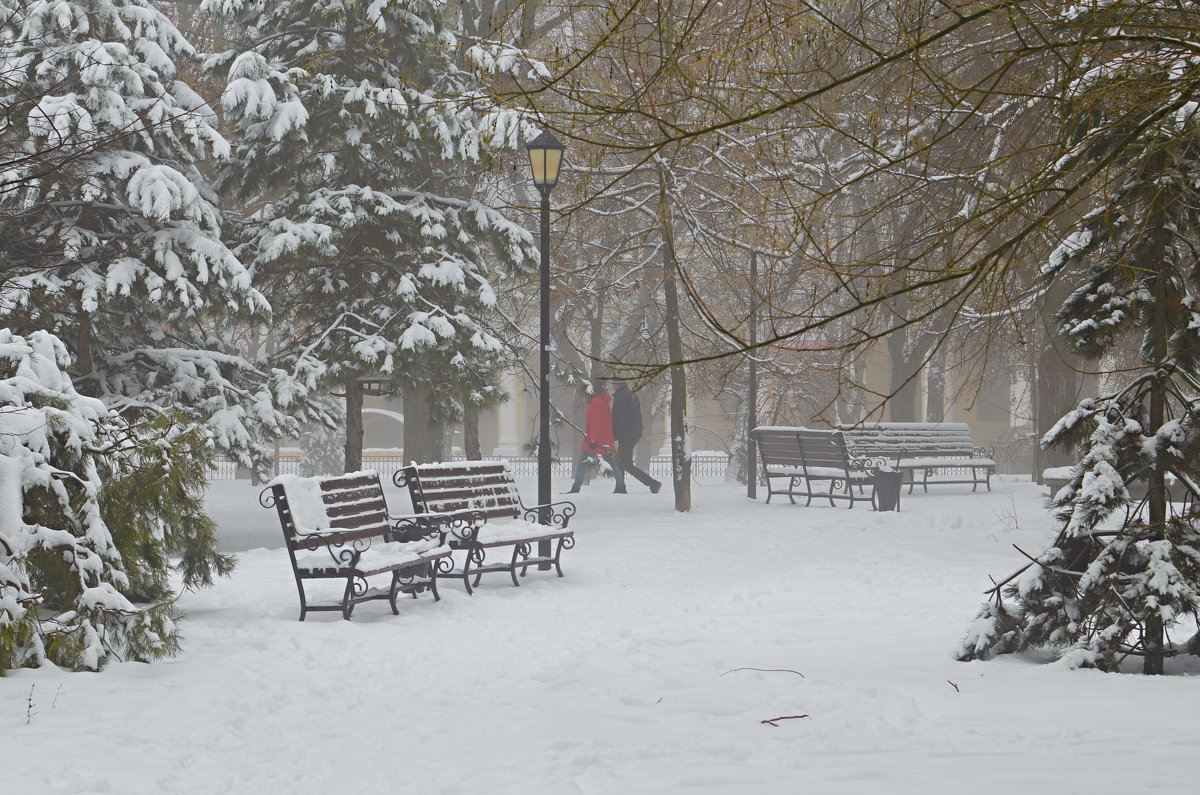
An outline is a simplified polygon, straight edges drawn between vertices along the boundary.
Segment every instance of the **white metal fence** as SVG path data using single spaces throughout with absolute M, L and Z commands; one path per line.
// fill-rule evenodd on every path
M 728 457 L 724 455 L 693 455 L 691 459 L 692 478 L 700 483 L 715 483 L 724 479 L 728 465 Z M 365 451 L 364 455 L 363 468 L 376 470 L 386 479 L 407 463 L 401 455 L 381 454 Z M 502 457 L 486 456 L 487 460 L 506 460 L 516 478 L 532 478 L 537 476 L 537 459 L 533 457 Z M 250 474 L 229 460 L 218 459 L 211 480 L 223 480 L 248 479 Z M 647 470 L 651 476 L 663 480 L 670 480 L 670 456 L 651 456 Z M 302 474 L 302 459 L 296 455 L 280 456 L 277 463 L 277 474 Z M 557 477 L 571 477 L 574 473 L 575 460 L 561 458 L 552 460 L 552 476 Z M 466 460 L 461 456 L 454 456 L 449 460 L 456 461 Z

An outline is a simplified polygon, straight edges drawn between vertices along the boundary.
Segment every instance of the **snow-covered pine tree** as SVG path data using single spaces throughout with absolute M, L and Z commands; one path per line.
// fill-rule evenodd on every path
M 468 169 L 486 167 L 489 147 L 517 147 L 523 138 L 518 114 L 497 109 L 482 95 L 478 75 L 460 65 L 459 41 L 443 24 L 444 4 L 438 0 L 311 2 L 307 0 L 205 0 L 208 10 L 224 15 L 242 36 L 231 50 L 211 59 L 207 68 L 229 79 L 222 104 L 239 137 L 238 153 L 219 181 L 256 207 L 241 251 L 264 281 L 276 311 L 278 333 L 292 342 L 280 351 L 298 361 L 309 357 L 325 366 L 330 389 L 345 396 L 347 427 L 346 468 L 357 469 L 361 459 L 361 393 L 360 376 L 394 375 L 398 386 L 434 386 L 431 415 L 461 417 L 461 394 L 481 366 L 494 365 L 502 346 L 482 320 L 496 298 L 489 280 L 510 267 L 533 261 L 533 237 L 474 196 Z M 438 373 L 431 381 L 418 373 Z
M 51 330 L 74 354 L 74 384 L 81 394 L 98 398 L 127 421 L 130 434 L 145 435 L 139 485 L 106 483 L 111 495 L 102 504 L 118 541 L 137 546 L 148 556 L 130 576 L 149 595 L 165 588 L 165 554 L 181 554 L 186 582 L 201 585 L 230 567 L 229 559 L 216 554 L 211 524 L 202 517 L 195 494 L 214 455 L 223 454 L 266 473 L 266 436 L 299 432 L 298 420 L 324 416 L 308 399 L 320 372 L 271 368 L 253 358 L 255 326 L 264 322 L 269 308 L 246 269 L 221 240 L 222 216 L 198 165 L 206 158 L 226 159 L 230 147 L 215 128 L 216 115 L 176 73 L 176 62 L 195 58 L 194 50 L 168 19 L 146 0 L 58 0 L 35 3 L 0 0 L 0 138 L 5 152 L 20 151 L 28 157 L 9 159 L 0 180 L 0 322 L 26 334 L 35 329 Z M 155 558 L 140 540 L 165 539 L 167 547 Z
M 98 670 L 108 659 L 147 660 L 175 653 L 178 644 L 174 604 L 169 600 L 141 606 L 133 604 L 139 585 L 126 569 L 123 555 L 103 516 L 100 499 L 107 480 L 128 471 L 128 461 L 139 459 L 137 437 L 130 435 L 128 425 L 99 400 L 78 394 L 66 372 L 71 360 L 63 344 L 49 332 L 37 331 L 24 338 L 0 328 L 0 676 L 9 669 L 48 661 L 72 669 Z
M 1144 673 L 1162 673 L 1165 658 L 1175 652 L 1168 632 L 1194 620 L 1200 610 L 1200 534 L 1195 503 L 1200 494 L 1200 239 L 1200 105 L 1192 97 L 1200 69 L 1192 48 L 1185 4 L 1145 2 L 1076 6 L 1064 22 L 1079 44 L 1081 59 L 1066 92 L 1066 117 L 1073 120 L 1070 152 L 1060 163 L 1066 174 L 1093 171 L 1090 186 L 1095 205 L 1052 255 L 1043 272 L 1047 279 L 1077 278 L 1075 288 L 1058 312 L 1059 330 L 1075 352 L 1102 365 L 1121 343 L 1136 342 L 1142 369 L 1112 377 L 1111 391 L 1080 403 L 1045 436 L 1043 445 L 1066 445 L 1080 452 L 1071 482 L 1053 498 L 1059 528 L 1055 541 L 1030 564 L 996 587 L 964 641 L 964 659 L 1040 647 L 1059 649 L 1068 665 L 1114 669 L 1125 656 L 1142 656 Z

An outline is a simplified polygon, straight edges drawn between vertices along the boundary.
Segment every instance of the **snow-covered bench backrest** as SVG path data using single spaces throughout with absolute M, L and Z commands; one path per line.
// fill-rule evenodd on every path
M 519 518 L 523 509 L 508 463 L 501 461 L 466 461 L 445 463 L 415 464 L 397 471 L 393 481 L 399 486 L 407 486 L 412 499 L 414 511 L 436 513 L 478 512 L 489 518 Z
M 337 533 L 366 537 L 382 535 L 389 530 L 388 513 L 378 473 L 370 470 L 329 477 L 305 477 L 286 475 L 276 478 L 268 487 L 279 513 L 285 536 L 296 546 L 306 546 L 306 537 Z
M 976 447 L 973 442 L 969 426 L 965 423 L 942 423 L 899 422 L 895 423 L 880 423 L 871 426 L 842 428 L 844 433 L 855 454 L 862 455 L 881 455 L 894 458 L 902 455 L 906 457 L 922 456 L 971 457 Z

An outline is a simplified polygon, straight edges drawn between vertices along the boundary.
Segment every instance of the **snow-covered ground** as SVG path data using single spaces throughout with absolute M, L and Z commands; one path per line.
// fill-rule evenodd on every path
M 521 589 L 494 574 L 472 598 L 455 582 L 442 583 L 443 600 L 405 600 L 397 617 L 381 602 L 360 605 L 351 623 L 325 613 L 297 623 L 297 597 L 274 513 L 257 507 L 257 490 L 242 482 L 215 483 L 209 497 L 227 549 L 242 551 L 236 576 L 209 591 L 183 596 L 185 653 L 165 663 L 115 665 L 100 675 L 22 670 L 0 681 L 0 731 L 5 739 L 2 791 L 15 794 L 420 793 L 1010 793 L 1185 792 L 1195 786 L 1197 664 L 1178 660 L 1162 679 L 1069 670 L 1029 658 L 962 664 L 952 658 L 991 574 L 1005 575 L 1022 561 L 1012 544 L 1033 552 L 1051 536 L 1041 488 L 1008 479 L 983 495 L 955 485 L 903 498 L 900 514 L 748 501 L 735 486 L 697 487 L 691 514 L 675 514 L 669 493 L 616 495 L 598 482 L 577 495 L 577 547 L 564 556 L 566 579 L 530 575 Z M 392 492 L 397 511 L 408 502 Z

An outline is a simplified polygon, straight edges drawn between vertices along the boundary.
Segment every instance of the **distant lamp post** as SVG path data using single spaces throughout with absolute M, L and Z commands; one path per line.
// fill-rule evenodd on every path
M 563 144 L 549 132 L 544 131 L 527 145 L 533 181 L 541 196 L 540 221 L 540 356 L 538 467 L 538 503 L 541 507 L 538 521 L 544 524 L 551 523 L 551 465 L 549 380 L 550 324 L 550 194 L 557 183 L 562 160 Z M 551 545 L 549 540 L 539 542 L 537 555 L 548 560 L 551 554 Z M 550 570 L 550 562 L 543 562 L 537 567 L 541 570 Z

